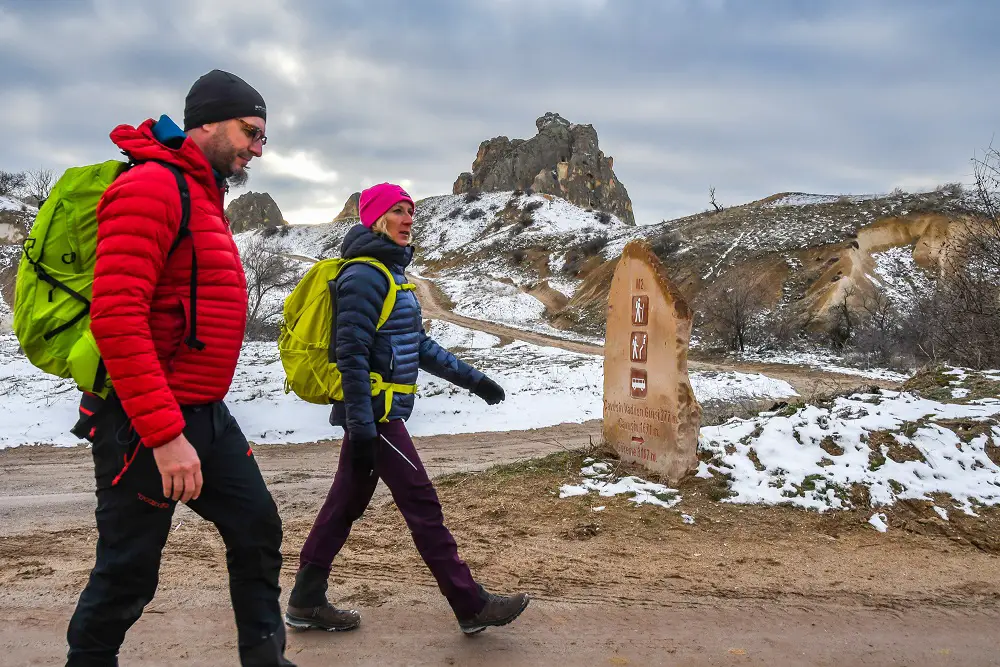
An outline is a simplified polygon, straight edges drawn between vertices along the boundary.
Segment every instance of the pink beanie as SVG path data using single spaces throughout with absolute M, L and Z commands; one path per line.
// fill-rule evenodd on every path
M 359 213 L 362 224 L 369 228 L 398 202 L 403 201 L 408 202 L 415 207 L 413 200 L 407 192 L 400 186 L 388 183 L 381 183 L 362 191 L 359 201 Z

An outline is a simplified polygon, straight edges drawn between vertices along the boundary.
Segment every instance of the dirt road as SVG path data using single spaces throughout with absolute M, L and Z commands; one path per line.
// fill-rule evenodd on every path
M 363 628 L 348 634 L 291 633 L 290 654 L 298 665 L 770 665 L 993 665 L 1000 654 L 1000 560 L 989 545 L 975 546 L 959 533 L 894 529 L 885 535 L 875 533 L 860 514 L 823 515 L 779 508 L 741 507 L 710 501 L 700 479 L 681 487 L 682 511 L 696 518 L 695 525 L 684 524 L 679 513 L 612 498 L 557 498 L 558 485 L 572 477 L 582 457 L 492 472 L 437 478 L 446 518 L 472 571 L 492 590 L 529 590 L 534 600 L 519 622 L 472 639 L 463 637 L 413 547 L 404 524 L 383 486 L 337 562 L 330 589 L 340 602 L 363 611 Z M 0 665 L 61 665 L 66 623 L 92 564 L 95 541 L 89 453 L 85 448 L 21 447 L 0 454 Z M 164 556 L 159 591 L 123 648 L 123 665 L 235 665 L 234 630 L 228 601 L 224 548 L 213 528 L 180 506 Z M 292 446 L 257 446 L 255 452 L 285 522 L 283 601 L 292 582 L 297 553 L 328 488 L 339 449 L 335 442 Z M 598 422 L 517 433 L 418 438 L 421 454 L 438 473 L 475 470 L 482 465 L 588 445 Z M 890 514 L 891 526 L 923 527 L 921 517 Z M 996 534 L 995 516 L 983 520 L 980 534 Z

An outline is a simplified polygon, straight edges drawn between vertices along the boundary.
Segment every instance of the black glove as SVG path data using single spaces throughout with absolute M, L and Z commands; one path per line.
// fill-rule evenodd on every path
M 505 399 L 505 393 L 502 387 L 488 377 L 484 376 L 472 391 L 476 395 L 480 397 L 490 405 L 494 405 L 499 403 Z
M 379 445 L 379 438 L 376 434 L 376 438 L 350 438 L 350 444 L 351 448 L 350 455 L 352 468 L 356 474 L 362 477 L 370 477 L 374 472 Z

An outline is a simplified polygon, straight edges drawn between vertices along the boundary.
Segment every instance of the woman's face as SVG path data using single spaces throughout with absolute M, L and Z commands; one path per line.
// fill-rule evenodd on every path
M 387 235 L 396 243 L 401 246 L 405 246 L 409 244 L 411 240 L 411 229 L 413 222 L 413 217 L 414 209 L 413 205 L 406 201 L 400 201 L 395 204 L 386 214 Z

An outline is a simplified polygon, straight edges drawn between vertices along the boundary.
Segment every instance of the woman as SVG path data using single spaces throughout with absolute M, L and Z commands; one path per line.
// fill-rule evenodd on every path
M 376 324 L 389 289 L 386 275 L 373 266 L 356 262 L 343 270 L 335 281 L 336 307 L 335 339 L 337 366 L 342 375 L 344 401 L 334 402 L 330 422 L 345 429 L 338 468 L 329 494 L 300 553 L 300 565 L 284 619 L 290 627 L 348 631 L 360 625 L 360 615 L 354 610 L 338 610 L 327 601 L 326 590 L 332 562 L 346 541 L 352 525 L 368 505 L 380 478 L 386 483 L 411 532 L 417 548 L 451 606 L 465 634 L 512 622 L 528 605 L 528 595 L 498 596 L 487 592 L 475 582 L 467 565 L 459 558 L 456 543 L 444 524 L 440 502 L 403 423 L 412 411 L 415 394 L 394 392 L 387 403 L 384 393 L 372 397 L 370 372 L 395 385 L 414 385 L 420 368 L 469 390 L 492 405 L 505 399 L 504 389 L 477 370 L 459 360 L 424 334 L 419 303 L 411 290 L 400 290 L 390 317 L 376 332 Z M 405 284 L 404 271 L 412 259 L 411 233 L 415 204 L 400 186 L 384 183 L 363 191 L 358 202 L 361 223 L 348 231 L 341 248 L 342 258 L 373 257 L 385 265 L 399 285 Z

